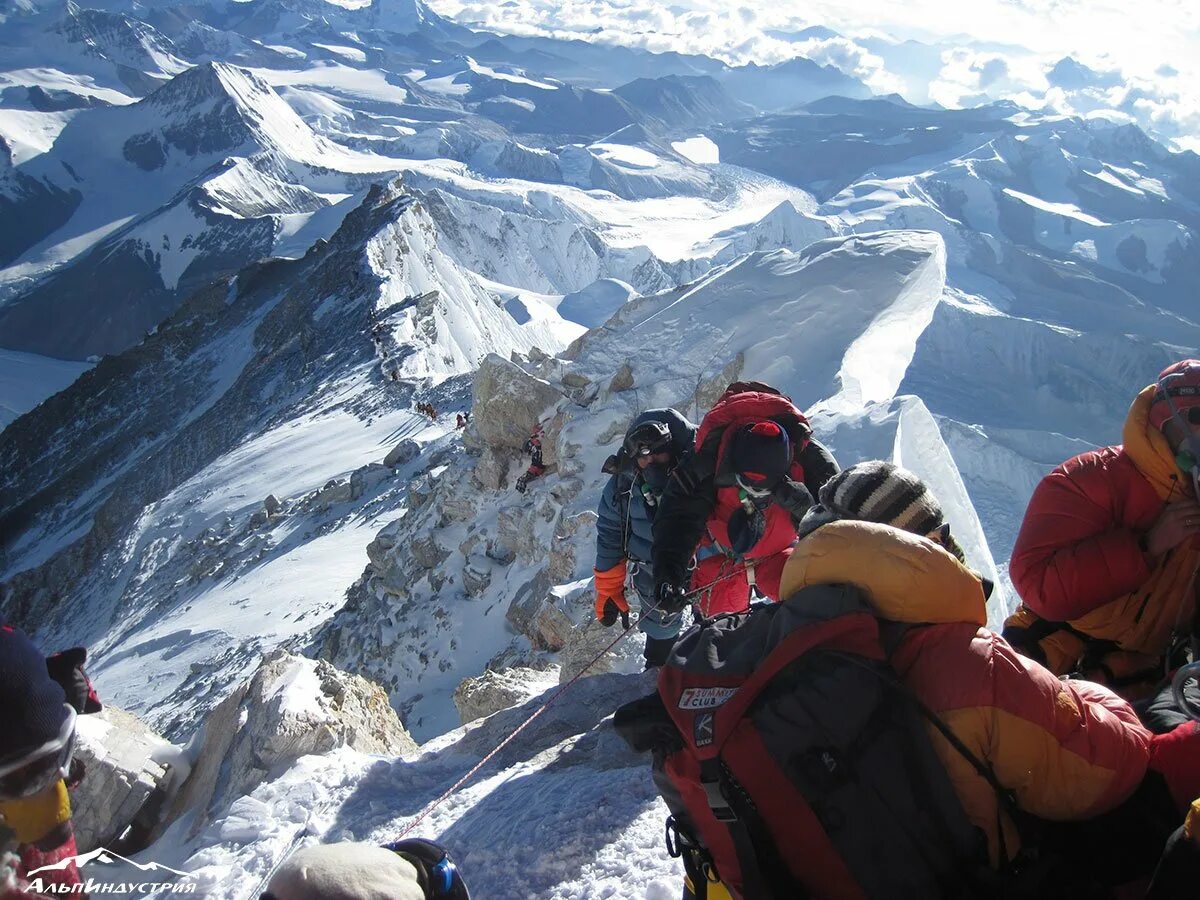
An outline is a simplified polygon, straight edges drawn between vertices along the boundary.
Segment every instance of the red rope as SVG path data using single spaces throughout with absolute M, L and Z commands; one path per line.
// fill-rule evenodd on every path
M 499 744 L 440 796 L 426 806 L 420 814 L 399 833 L 397 839 L 401 839 L 409 833 L 435 809 L 456 792 L 520 733 L 539 716 L 548 709 L 596 663 L 634 629 L 636 625 L 630 625 L 592 659 L 571 679 L 559 687 L 557 691 Z
M 563 685 L 543 704 L 535 711 L 499 744 L 442 794 L 424 808 L 419 815 L 400 832 L 397 839 L 402 839 L 467 782 L 532 722 L 548 709 L 569 689 L 597 662 L 631 632 L 636 626 L 631 624 L 585 665 L 579 672 Z M 704 586 L 688 593 L 685 597 L 694 597 L 717 582 L 726 580 L 742 573 L 743 569 L 737 569 L 729 574 L 715 579 Z M 786 552 L 782 550 L 764 557 L 756 558 L 756 563 Z

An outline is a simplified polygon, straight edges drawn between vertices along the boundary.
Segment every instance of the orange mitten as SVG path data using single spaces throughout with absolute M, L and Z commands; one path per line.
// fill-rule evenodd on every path
M 605 571 L 593 569 L 596 590 L 595 601 L 596 618 L 607 626 L 614 624 L 619 613 L 624 622 L 628 621 L 629 606 L 625 598 L 626 561 L 622 559 L 618 564 Z

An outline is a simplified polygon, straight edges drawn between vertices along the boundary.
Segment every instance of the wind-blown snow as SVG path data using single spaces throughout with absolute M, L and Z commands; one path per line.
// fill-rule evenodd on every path
M 660 163 L 660 159 L 654 154 L 642 148 L 618 144 L 596 143 L 589 147 L 602 159 L 609 160 L 621 165 L 642 169 L 651 169 L 657 167 Z

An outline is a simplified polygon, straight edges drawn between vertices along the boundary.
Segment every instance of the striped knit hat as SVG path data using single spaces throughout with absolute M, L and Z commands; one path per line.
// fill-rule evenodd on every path
M 822 486 L 819 492 L 820 503 L 836 518 L 865 520 L 888 525 L 919 535 L 929 535 L 943 524 L 944 516 L 940 505 L 917 475 L 885 461 L 875 460 L 857 464 L 837 474 Z

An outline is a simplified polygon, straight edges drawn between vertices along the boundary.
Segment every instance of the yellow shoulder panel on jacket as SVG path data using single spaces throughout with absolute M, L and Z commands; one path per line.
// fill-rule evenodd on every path
M 934 541 L 885 525 L 862 521 L 844 520 L 826 524 L 799 542 L 785 566 L 781 581 L 781 597 L 786 598 L 805 587 L 817 584 L 848 583 L 862 589 L 879 616 L 896 622 L 919 623 L 967 622 L 982 625 L 986 623 L 985 599 L 980 579 Z

